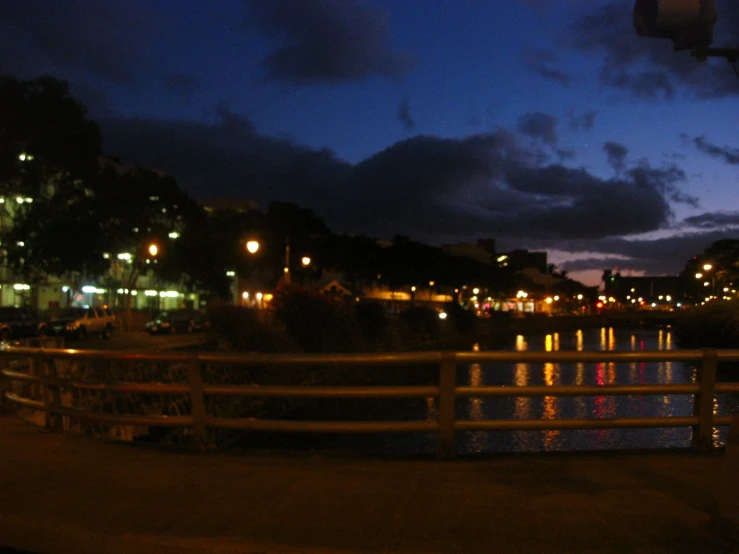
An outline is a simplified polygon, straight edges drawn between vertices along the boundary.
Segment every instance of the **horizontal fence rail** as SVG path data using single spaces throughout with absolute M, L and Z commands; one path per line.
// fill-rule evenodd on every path
M 0 402 L 44 413 L 44 424 L 51 430 L 63 430 L 66 421 L 83 421 L 114 425 L 190 428 L 195 447 L 202 450 L 208 446 L 208 430 L 221 429 L 280 432 L 336 433 L 438 433 L 438 454 L 442 457 L 454 456 L 456 431 L 497 431 L 692 427 L 694 447 L 702 451 L 711 450 L 714 427 L 731 424 L 732 416 L 714 415 L 714 399 L 716 393 L 739 392 L 739 383 L 716 382 L 717 362 L 739 362 L 739 350 L 697 350 L 621 352 L 607 351 L 505 352 L 437 352 L 382 354 L 272 354 L 265 353 L 219 354 L 140 353 L 9 347 L 0 351 Z M 695 383 L 669 384 L 490 386 L 462 386 L 457 384 L 457 367 L 470 364 L 531 363 L 670 362 L 675 361 L 698 363 Z M 694 400 L 693 416 L 572 419 L 520 419 L 462 420 L 455 417 L 456 398 L 643 396 L 648 395 L 691 395 Z M 436 419 L 409 421 L 303 421 L 248 417 L 229 417 L 209 411 L 208 399 L 233 398 L 393 399 L 434 398 L 437 404 Z M 228 384 L 204 383 L 204 374 L 213 367 L 262 368 L 324 368 L 332 366 L 367 367 L 379 375 L 398 367 L 418 367 L 436 380 L 437 385 L 411 386 L 351 386 Z M 182 415 L 132 414 L 98 411 L 65 405 L 61 395 L 77 392 L 144 397 L 177 395 L 188 398 L 188 413 Z M 180 370 L 181 382 L 176 383 L 95 381 L 82 380 L 71 370 L 83 363 L 162 365 Z

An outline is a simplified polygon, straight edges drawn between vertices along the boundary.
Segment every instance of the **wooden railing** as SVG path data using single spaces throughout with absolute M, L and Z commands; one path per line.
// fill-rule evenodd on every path
M 717 382 L 717 362 L 739 361 L 739 350 L 704 350 L 609 352 L 584 351 L 528 352 L 438 352 L 383 354 L 165 354 L 89 351 L 11 347 L 0 351 L 0 401 L 42 412 L 45 426 L 52 430 L 64 429 L 64 419 L 122 425 L 191 428 L 195 447 L 202 450 L 208 446 L 208 429 L 236 429 L 256 431 L 328 433 L 417 432 L 438 432 L 438 453 L 441 458 L 455 455 L 455 432 L 460 431 L 689 427 L 693 429 L 693 446 L 700 451 L 711 450 L 714 427 L 730 425 L 732 415 L 714 415 L 714 398 L 716 393 L 739 392 L 739 383 Z M 669 362 L 676 361 L 698 363 L 695 382 L 679 384 L 568 385 L 546 386 L 462 386 L 457 384 L 457 366 L 476 363 L 495 364 L 505 363 Z M 613 396 L 617 395 L 693 395 L 694 412 L 690 416 L 571 419 L 527 419 L 463 420 L 455 417 L 456 399 L 462 397 L 540 397 Z M 331 398 L 436 398 L 439 416 L 433 420 L 397 421 L 303 421 L 220 416 L 208 412 L 206 398 L 230 397 Z M 390 366 L 430 366 L 432 386 L 302 386 L 204 383 L 203 369 L 215 365 L 240 367 L 359 366 L 377 371 Z M 189 397 L 189 413 L 182 415 L 139 415 L 95 412 L 65 405 L 62 392 L 70 390 L 142 395 L 183 395 Z M 120 363 L 176 364 L 185 376 L 180 382 L 91 382 L 78 378 L 70 368 L 87 362 Z

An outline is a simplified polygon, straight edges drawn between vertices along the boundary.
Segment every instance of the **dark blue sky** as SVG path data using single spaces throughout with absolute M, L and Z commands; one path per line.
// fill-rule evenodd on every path
M 633 274 L 677 273 L 687 259 L 719 238 L 737 237 L 738 116 L 739 80 L 725 60 L 697 63 L 686 53 L 673 53 L 670 42 L 636 37 L 631 25 L 632 0 L 456 0 L 220 0 L 216 4 L 190 0 L 79 0 L 74 2 L 8 1 L 0 9 L 0 61 L 3 71 L 24 79 L 47 73 L 66 80 L 104 130 L 106 154 L 120 156 L 125 164 L 155 167 L 171 173 L 194 197 L 250 198 L 264 206 L 271 199 L 290 200 L 315 209 L 334 229 L 387 238 L 398 232 L 434 244 L 496 237 L 500 248 L 546 249 L 554 263 L 592 284 L 606 267 L 633 268 Z M 717 46 L 739 46 L 739 4 L 730 0 L 718 0 Z

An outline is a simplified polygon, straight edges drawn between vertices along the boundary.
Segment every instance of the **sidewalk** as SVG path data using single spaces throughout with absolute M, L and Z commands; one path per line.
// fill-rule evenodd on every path
M 724 527 L 721 535 L 714 533 L 716 508 L 736 499 L 737 475 L 725 476 L 725 456 L 686 453 L 513 455 L 447 462 L 433 460 L 357 459 L 338 454 L 272 452 L 199 454 L 168 451 L 148 446 L 107 442 L 74 435 L 46 434 L 9 415 L 0 417 L 0 545 L 41 553 L 99 554 L 164 553 L 470 553 L 661 552 L 666 553 L 739 552 L 739 543 L 728 538 L 737 528 Z

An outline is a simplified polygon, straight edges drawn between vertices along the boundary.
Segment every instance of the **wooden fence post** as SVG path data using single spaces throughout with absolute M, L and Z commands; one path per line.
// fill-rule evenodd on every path
M 456 389 L 456 356 L 452 353 L 443 352 L 441 357 L 439 383 L 439 434 L 437 456 L 441 458 L 449 459 L 455 457 L 455 433 L 454 429 L 455 421 Z
M 61 405 L 61 395 L 55 359 L 47 359 L 41 356 L 37 362 L 41 368 L 45 368 L 44 375 L 44 394 L 45 416 L 45 426 L 47 430 L 56 432 L 63 431 L 63 423 L 62 416 L 54 411 L 54 407 Z
M 5 411 L 9 411 L 10 403 L 5 400 L 5 393 L 13 388 L 10 379 L 7 379 L 0 374 L 0 414 L 4 413 Z M 0 356 L 0 370 L 9 368 L 9 358 L 6 356 Z
M 205 451 L 207 447 L 206 411 L 205 400 L 200 362 L 196 355 L 187 365 L 188 384 L 190 389 L 191 403 L 191 415 L 193 419 L 193 426 L 194 448 L 201 452 Z
M 714 405 L 717 365 L 717 354 L 715 349 L 704 349 L 701 364 L 697 373 L 697 379 L 700 389 L 694 400 L 694 413 L 699 419 L 698 425 L 693 428 L 693 446 L 700 452 L 706 453 L 713 448 Z

